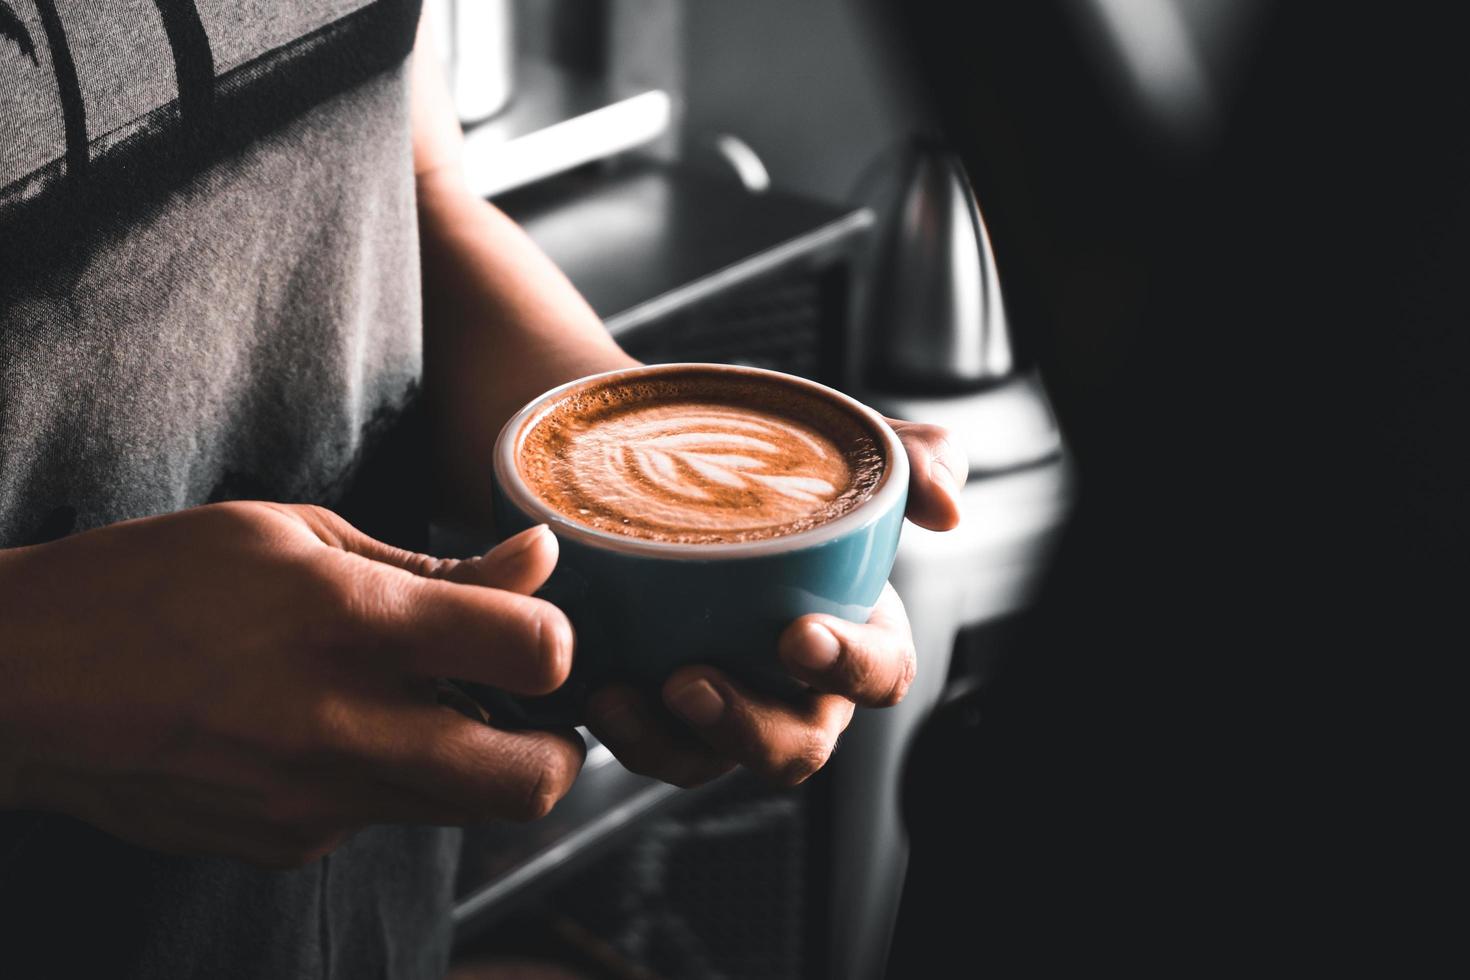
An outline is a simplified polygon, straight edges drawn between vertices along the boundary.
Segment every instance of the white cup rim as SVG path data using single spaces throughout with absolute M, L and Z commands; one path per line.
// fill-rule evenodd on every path
M 547 524 L 560 538 L 573 540 L 606 551 L 657 558 L 687 560 L 723 560 L 775 555 L 823 545 L 840 539 L 884 517 L 907 491 L 910 473 L 906 450 L 896 433 L 879 413 L 841 391 L 808 379 L 764 368 L 701 362 L 679 362 L 618 369 L 582 377 L 550 389 L 529 402 L 506 422 L 496 440 L 493 463 L 495 480 L 508 501 L 535 522 Z M 867 420 L 883 441 L 886 461 L 884 473 L 873 493 L 844 515 L 816 527 L 776 537 L 745 542 L 693 543 L 655 541 L 605 531 L 574 521 L 549 507 L 527 487 L 515 463 L 531 420 L 573 389 L 623 378 L 693 369 L 775 379 L 828 396 Z

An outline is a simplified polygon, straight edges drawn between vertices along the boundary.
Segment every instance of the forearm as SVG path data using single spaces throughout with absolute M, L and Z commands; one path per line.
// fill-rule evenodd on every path
M 441 510 L 481 525 L 488 522 L 490 456 L 494 440 L 505 420 L 524 403 L 546 389 L 576 377 L 635 363 L 610 339 L 597 316 L 572 285 L 516 224 L 470 191 L 462 169 L 463 138 L 434 50 L 427 5 L 412 67 L 414 156 L 420 229 L 424 301 L 425 385 L 435 444 L 436 485 L 441 491 Z
M 425 325 L 425 388 L 435 442 L 436 465 L 445 508 L 453 515 L 480 523 L 488 516 L 490 458 L 494 440 L 505 420 L 531 398 L 550 387 L 584 375 L 637 363 L 618 347 L 584 299 L 523 231 L 493 205 L 473 197 L 453 172 L 438 172 L 420 178 L 419 201 Z

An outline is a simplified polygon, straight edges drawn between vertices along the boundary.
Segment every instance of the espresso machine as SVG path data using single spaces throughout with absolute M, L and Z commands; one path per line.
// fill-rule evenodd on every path
M 996 260 L 975 195 L 958 158 L 937 142 L 921 141 L 899 147 L 882 157 L 862 193 L 880 218 L 860 283 L 852 357 L 857 396 L 891 417 L 943 424 L 969 461 L 969 477 L 961 491 L 962 524 L 944 534 L 906 525 L 891 581 L 906 604 L 920 666 L 907 698 L 893 709 L 858 713 L 830 767 L 834 827 L 828 975 L 855 978 L 882 977 L 906 869 L 908 843 L 900 815 L 900 788 L 906 756 L 919 728 L 939 705 L 984 685 L 1006 652 L 992 627 L 1022 614 L 1035 591 L 1070 507 L 1075 487 L 1059 430 L 1043 384 L 1008 321 Z
M 944 424 L 970 461 L 959 528 L 940 534 L 906 524 L 891 579 L 907 608 L 919 657 L 918 679 L 900 706 L 858 713 L 826 769 L 797 789 L 774 791 L 739 771 L 695 791 L 680 790 L 629 773 L 593 739 L 579 783 L 548 818 L 530 827 L 491 825 L 468 828 L 454 914 L 460 952 L 541 946 L 654 976 L 880 977 L 885 967 L 908 860 L 899 796 L 907 751 L 936 707 L 983 682 L 1004 651 L 996 630 L 1025 611 L 1068 511 L 1073 488 L 1066 453 L 1040 377 L 1008 318 L 994 253 L 965 171 L 940 143 L 903 141 L 876 158 L 854 195 L 825 200 L 766 179 L 758 152 L 737 134 L 695 134 L 682 124 L 681 71 L 660 53 L 676 49 L 688 6 L 657 0 L 618 0 L 604 7 L 606 46 L 592 63 L 556 55 L 560 31 L 543 10 L 522 5 L 514 97 L 488 122 L 466 121 L 471 178 L 561 266 L 627 351 L 647 362 L 702 360 L 757 365 L 809 377 L 848 392 L 892 417 Z M 475 554 L 486 543 L 441 527 L 435 548 L 443 554 Z

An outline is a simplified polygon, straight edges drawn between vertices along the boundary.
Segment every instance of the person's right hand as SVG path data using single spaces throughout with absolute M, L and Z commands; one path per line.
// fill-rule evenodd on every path
M 468 718 L 436 702 L 436 678 L 456 677 L 527 695 L 547 693 L 564 682 L 572 658 L 572 629 L 559 609 L 531 597 L 558 560 L 555 539 L 543 526 L 516 536 L 481 558 L 458 563 L 407 553 L 368 538 L 331 512 L 313 507 L 234 502 L 115 525 L 41 546 L 0 552 L 0 807 L 66 813 L 137 844 L 176 853 L 226 855 L 273 867 L 299 866 L 331 850 L 348 834 L 370 823 L 456 824 L 489 818 L 532 819 L 543 815 L 570 788 L 585 750 L 575 732 L 504 732 Z

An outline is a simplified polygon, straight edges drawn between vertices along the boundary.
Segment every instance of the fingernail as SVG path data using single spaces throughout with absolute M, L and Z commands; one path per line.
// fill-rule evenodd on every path
M 837 638 L 827 627 L 813 623 L 806 627 L 805 635 L 792 651 L 792 658 L 801 666 L 813 671 L 823 671 L 830 668 L 840 656 L 840 644 Z
M 672 694 L 671 705 L 675 711 L 688 721 L 697 726 L 709 726 L 718 721 L 726 706 L 720 695 L 708 681 L 701 679 L 691 682 Z
M 499 549 L 498 557 L 510 557 L 521 553 L 527 550 L 540 540 L 541 536 L 549 531 L 548 525 L 541 524 L 518 533 L 495 547 Z
M 599 715 L 599 728 L 604 731 L 610 740 L 624 745 L 636 742 L 642 735 L 642 727 L 636 715 L 628 705 L 620 704 L 612 707 Z

